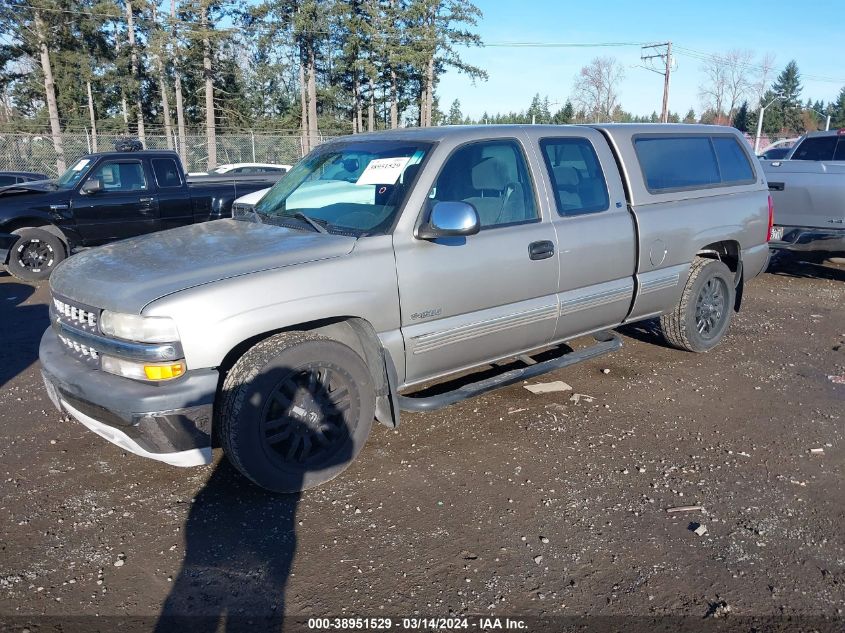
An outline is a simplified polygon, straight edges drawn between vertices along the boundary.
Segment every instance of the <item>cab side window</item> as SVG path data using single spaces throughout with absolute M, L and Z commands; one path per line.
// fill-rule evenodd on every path
M 126 162 L 112 161 L 101 164 L 88 179 L 100 179 L 103 183 L 103 190 L 107 192 L 112 191 L 122 192 L 147 190 L 147 184 L 142 164 L 138 162 Z
M 600 212 L 609 209 L 609 196 L 606 181 L 596 153 L 591 143 L 585 138 L 548 138 L 540 141 L 542 152 L 552 185 L 558 213 L 565 217 Z
M 833 160 L 838 140 L 836 136 L 823 136 L 819 137 L 810 137 L 802 141 L 791 157 L 792 160 L 823 161 L 828 161 Z
M 172 187 L 179 187 L 182 183 L 178 168 L 174 159 L 164 158 L 152 159 L 151 162 L 156 181 L 159 187 L 165 188 Z
M 457 149 L 446 162 L 429 194 L 432 201 L 461 201 L 473 205 L 478 212 L 482 228 L 515 224 L 539 219 L 533 187 L 521 148 L 514 140 L 496 140 L 467 144 Z

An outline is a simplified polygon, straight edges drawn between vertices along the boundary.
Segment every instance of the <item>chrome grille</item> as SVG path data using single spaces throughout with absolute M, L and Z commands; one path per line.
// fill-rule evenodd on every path
M 65 325 L 86 332 L 94 334 L 99 332 L 98 325 L 100 310 L 71 301 L 61 296 L 53 295 L 50 312 L 51 320 L 60 327 L 53 327 L 60 341 L 70 355 L 93 367 L 99 367 L 100 361 L 100 352 L 92 347 L 80 343 L 63 334 L 60 325 Z
M 96 331 L 98 322 L 98 315 L 99 311 L 84 308 L 70 303 L 57 297 L 53 297 L 53 302 L 55 313 L 63 322 L 73 325 Z
M 71 340 L 60 334 L 58 336 L 64 345 L 77 354 L 95 361 L 99 360 L 99 353 L 94 349 Z

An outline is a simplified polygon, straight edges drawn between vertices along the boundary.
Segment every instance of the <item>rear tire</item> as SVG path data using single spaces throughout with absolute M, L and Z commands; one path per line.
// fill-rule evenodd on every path
M 66 256 L 65 246 L 61 239 L 52 233 L 38 228 L 21 228 L 11 233 L 19 236 L 19 240 L 15 243 L 9 253 L 9 260 L 6 268 L 9 273 L 20 280 L 31 282 L 47 279 L 55 268 Z
M 716 346 L 723 338 L 729 326 L 735 302 L 735 291 L 733 274 L 725 264 L 718 260 L 696 257 L 691 266 L 689 275 L 679 302 L 674 309 L 660 317 L 661 330 L 666 341 L 676 348 L 694 352 L 704 352 Z
M 371 373 L 359 355 L 346 345 L 308 332 L 287 332 L 272 336 L 249 349 L 232 367 L 223 383 L 222 404 L 216 421 L 223 450 L 236 469 L 259 486 L 275 492 L 294 493 L 319 485 L 335 477 L 348 467 L 366 443 L 374 419 L 375 397 Z

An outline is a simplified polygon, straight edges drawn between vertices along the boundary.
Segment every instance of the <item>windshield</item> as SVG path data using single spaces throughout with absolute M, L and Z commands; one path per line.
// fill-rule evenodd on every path
M 276 223 L 291 220 L 299 225 L 308 223 L 304 216 L 328 230 L 361 235 L 381 234 L 390 230 L 396 213 L 404 200 L 422 161 L 430 148 L 430 144 L 405 141 L 350 141 L 321 146 L 303 159 L 256 204 L 255 211 L 262 220 Z
M 57 181 L 57 184 L 60 189 L 72 189 L 84 176 L 87 172 L 92 161 L 87 158 L 81 158 L 71 167 L 64 172 Z

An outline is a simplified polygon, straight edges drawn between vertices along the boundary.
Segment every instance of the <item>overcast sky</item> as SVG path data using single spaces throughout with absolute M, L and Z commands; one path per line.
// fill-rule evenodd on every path
M 475 0 L 484 15 L 476 30 L 490 46 L 462 50 L 463 59 L 487 70 L 489 78 L 474 85 L 466 76 L 450 71 L 442 77 L 438 90 L 441 110 L 447 111 L 454 98 L 460 99 L 463 113 L 475 118 L 487 113 L 525 110 L 534 94 L 548 95 L 551 102 L 566 102 L 579 69 L 596 56 L 614 56 L 624 65 L 626 77 L 620 88 L 622 108 L 639 115 L 661 110 L 662 76 L 636 66 L 640 65 L 640 46 L 567 48 L 519 48 L 494 45 L 509 42 L 577 43 L 631 43 L 672 41 L 678 47 L 670 92 L 670 110 L 684 115 L 691 106 L 699 114 L 702 108 L 697 89 L 703 78 L 698 53 L 721 55 L 733 48 L 750 49 L 759 61 L 767 52 L 775 55 L 775 75 L 794 57 L 803 76 L 803 99 L 832 101 L 845 84 L 845 68 L 842 51 L 843 0 L 822 0 L 799 4 L 782 0 L 731 2 L 727 1 L 655 3 L 608 0 L 601 2 L 568 2 L 560 0 Z

